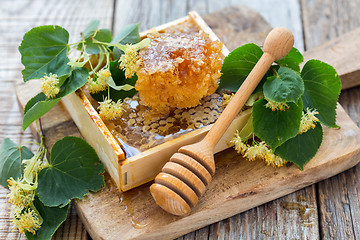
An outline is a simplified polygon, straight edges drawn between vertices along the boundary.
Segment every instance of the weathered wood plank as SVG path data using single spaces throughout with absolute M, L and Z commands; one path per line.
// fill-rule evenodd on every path
M 301 11 L 300 5 L 298 0 L 290 0 L 286 1 L 278 0 L 272 0 L 262 1 L 258 0 L 254 1 L 240 0 L 223 0 L 219 1 L 211 1 L 208 6 L 209 6 L 209 11 L 212 12 L 228 6 L 240 5 L 250 7 L 259 12 L 262 17 L 273 27 L 277 27 L 281 26 L 289 28 L 293 32 L 295 41 L 295 47 L 299 49 L 300 51 L 304 51 L 303 36 L 302 30 Z
M 305 43 L 306 49 L 311 49 L 322 44 L 327 41 L 355 29 L 360 26 L 360 21 L 358 14 L 360 11 L 360 0 L 339 0 L 335 1 L 329 0 L 301 0 L 302 9 L 304 30 Z
M 312 186 L 305 188 L 294 193 L 252 209 L 246 212 L 240 214 L 233 217 L 211 225 L 210 230 L 209 239 L 319 239 L 319 235 L 317 217 L 317 211 L 315 189 L 314 184 Z
M 338 37 L 315 48 L 305 52 L 304 57 L 305 61 L 315 58 L 327 63 L 334 67 L 341 76 L 342 85 L 342 89 L 352 88 L 350 87 L 358 86 L 360 82 L 360 56 L 357 49 L 360 49 L 360 43 L 358 40 L 360 37 L 360 28 L 356 28 L 356 29 Z
M 360 239 L 360 234 L 359 226 L 360 214 L 359 210 L 360 208 L 359 192 L 360 180 L 359 163 L 357 166 L 347 171 L 327 180 L 323 181 L 318 184 L 320 228 L 322 239 Z M 312 48 L 322 44 L 326 41 L 360 27 L 360 21 L 358 17 L 358 13 L 360 9 L 360 1 L 356 0 L 347 1 L 313 0 L 303 0 L 302 3 L 305 44 L 306 48 Z M 360 111 L 359 107 L 360 95 L 360 88 L 356 87 L 342 92 L 339 101 L 358 126 L 360 125 Z M 355 56 L 348 62 L 356 61 L 357 53 L 354 52 Z M 345 46 L 350 49 L 353 46 Z
M 230 51 L 244 44 L 251 42 L 262 45 L 265 38 L 268 33 L 272 28 L 259 14 L 251 8 L 244 6 L 232 6 L 234 7 L 229 7 L 216 11 L 204 16 L 204 20 Z

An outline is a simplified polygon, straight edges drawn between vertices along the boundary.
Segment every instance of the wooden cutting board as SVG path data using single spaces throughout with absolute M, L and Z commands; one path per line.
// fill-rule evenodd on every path
M 184 234 L 290 193 L 341 172 L 359 163 L 360 147 L 360 131 L 339 104 L 337 123 L 340 129 L 332 129 L 324 128 L 324 140 L 317 155 L 308 163 L 303 172 L 291 164 L 276 169 L 266 166 L 262 161 L 248 162 L 243 159 L 231 149 L 227 150 L 216 155 L 216 173 L 207 191 L 189 216 L 181 218 L 166 213 L 157 206 L 150 195 L 149 185 L 145 185 L 122 194 L 117 191 L 109 179 L 104 189 L 97 193 L 91 194 L 83 200 L 75 202 L 78 213 L 91 236 L 95 239 L 170 239 Z M 230 49 L 247 42 L 254 42 L 260 45 L 271 28 L 258 14 L 250 9 L 243 8 L 230 8 L 205 16 L 205 20 Z M 357 67 L 349 67 L 352 52 L 346 52 L 345 46 L 350 46 L 352 39 L 360 38 L 360 31 L 355 31 L 328 44 L 311 51 L 308 55 L 333 64 L 341 76 L 345 86 L 353 86 L 358 84 L 353 76 L 359 72 Z M 41 119 L 41 125 L 48 149 L 58 140 L 67 135 L 81 136 L 75 125 L 60 103 Z M 16 87 L 19 104 L 23 108 L 29 98 L 35 95 L 39 89 L 39 82 L 31 81 L 26 84 L 20 84 Z M 360 49 L 359 44 L 356 48 Z

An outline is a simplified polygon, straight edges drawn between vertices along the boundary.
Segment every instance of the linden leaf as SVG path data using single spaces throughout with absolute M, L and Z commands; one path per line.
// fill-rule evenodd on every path
M 84 39 L 88 38 L 93 35 L 98 28 L 100 24 L 100 21 L 96 19 L 95 19 L 91 21 L 90 22 L 85 28 L 83 32 L 83 35 Z
M 298 133 L 301 119 L 302 115 L 302 102 L 300 98 L 297 104 L 293 103 L 292 102 L 288 103 L 289 108 L 284 111 L 273 111 L 264 105 L 268 102 L 263 98 L 254 103 L 252 112 L 254 133 L 262 140 L 266 142 L 273 150 L 285 142 L 289 139 L 295 137 Z
M 21 45 L 18 47 L 21 54 L 21 61 L 25 68 L 22 72 L 24 82 L 29 80 L 42 78 L 45 74 L 49 75 L 51 73 L 55 74 L 59 77 L 69 74 L 71 71 L 71 67 L 67 64 L 69 61 L 67 53 L 69 34 L 65 29 L 58 26 L 40 26 L 32 29 L 24 35 Z
M 113 88 L 110 88 L 109 93 L 110 91 L 110 98 L 115 102 L 120 99 L 122 100 L 126 98 L 127 97 L 133 97 L 137 92 L 134 87 L 137 80 L 137 76 L 135 74 L 132 78 L 128 79 L 125 78 L 125 73 L 123 70 L 119 69 L 119 63 L 116 61 L 112 61 L 114 62 L 110 62 L 110 68 L 111 76 L 115 84 L 115 86 L 119 86 L 128 85 L 132 86 L 132 89 L 128 90 L 122 89 L 124 90 L 117 90 Z M 108 89 L 105 90 L 91 95 L 95 100 L 99 101 L 103 101 L 108 95 Z
M 322 142 L 323 137 L 323 133 L 322 128 L 320 123 L 318 123 L 314 129 L 309 129 L 307 132 L 300 134 L 284 143 L 275 150 L 275 154 L 279 155 L 282 158 L 290 162 L 292 162 L 299 166 L 302 171 L 305 165 L 305 164 L 309 162 L 315 155 L 319 148 Z
M 34 236 L 31 232 L 26 232 L 26 235 L 27 239 L 32 240 L 36 240 L 51 239 L 54 234 L 61 224 L 66 220 L 68 212 L 69 206 L 70 205 L 67 205 L 61 208 L 57 207 L 51 207 L 45 206 L 39 199 L 36 195 L 33 203 L 38 212 L 42 218 L 43 220 L 41 227 L 36 233 Z
M 120 43 L 124 45 L 127 44 L 134 44 L 140 42 L 141 38 L 139 34 L 139 23 L 135 23 L 137 24 L 131 24 L 126 26 L 119 31 L 116 35 L 111 42 L 111 44 L 113 44 Z M 113 52 L 115 60 L 119 60 L 121 55 L 124 53 L 119 49 L 115 47 L 114 46 L 113 51 Z
M 3 187 L 8 188 L 7 180 L 11 177 L 15 179 L 21 178 L 23 171 L 22 160 L 26 159 L 30 159 L 34 155 L 27 147 L 23 146 L 19 146 L 12 141 L 8 138 L 5 138 L 0 146 L 0 183 Z
M 297 49 L 293 47 L 289 53 L 283 58 L 275 62 L 281 66 L 287 67 L 297 72 L 300 72 L 300 66 L 299 66 L 304 60 L 304 59 L 301 53 Z
M 49 167 L 42 169 L 39 174 L 38 187 L 38 194 L 41 201 L 47 206 L 64 206 L 69 203 L 70 200 L 74 198 L 82 199 L 90 191 L 99 191 L 104 185 L 104 178 L 102 174 L 104 171 L 104 166 L 100 161 L 94 149 L 83 139 L 76 137 L 65 137 L 62 139 L 55 143 L 51 151 Z
M 284 67 L 280 67 L 276 76 L 270 77 L 266 80 L 263 86 L 264 95 L 267 99 L 278 103 L 291 102 L 297 102 L 298 100 L 304 92 L 304 84 L 302 78 L 296 72 L 289 68 Z
M 112 34 L 110 30 L 108 29 L 102 29 L 95 31 L 95 35 L 93 38 L 101 42 L 105 42 L 107 43 L 111 42 L 112 38 Z M 101 49 L 103 48 L 102 46 L 94 42 L 92 38 L 90 37 L 86 39 L 86 52 L 89 54 L 99 54 Z
M 87 82 L 88 70 L 85 68 L 75 68 L 72 72 L 69 78 L 67 78 L 60 88 L 60 92 L 56 97 L 52 99 L 48 99 L 45 94 L 41 92 L 34 97 L 28 101 L 24 109 L 24 117 L 22 127 L 24 131 L 31 123 L 39 118 L 49 111 L 53 107 L 54 107 L 59 100 L 63 97 L 69 94 L 74 92 L 81 87 Z
M 141 39 L 139 33 L 139 23 L 134 23 L 136 24 L 131 24 L 126 26 L 119 31 L 116 35 L 111 42 L 112 43 L 131 44 L 139 42 Z
M 335 69 L 331 66 L 325 63 L 318 60 L 309 60 L 304 66 L 301 72 L 301 75 L 304 82 L 305 90 L 302 98 L 305 110 L 308 107 L 312 109 L 316 109 L 319 113 L 318 117 L 320 121 L 324 124 L 329 127 L 336 127 L 336 109 L 337 103 L 341 89 L 341 82 L 339 77 Z
M 59 103 L 59 98 L 52 99 L 48 99 L 43 92 L 39 92 L 36 96 L 29 100 L 25 106 L 24 111 L 24 117 L 22 127 L 23 131 L 24 130 L 34 121 L 38 119 L 46 113 L 55 106 L 58 101 Z
M 218 91 L 222 89 L 230 90 L 231 91 L 236 92 L 241 85 L 244 81 L 260 58 L 262 56 L 263 52 L 260 47 L 253 43 L 249 43 L 242 46 L 234 50 L 226 57 L 225 57 L 223 65 L 221 71 L 222 74 L 220 78 L 220 82 L 218 87 Z M 261 82 L 257 88 L 254 92 L 258 92 L 258 90 L 262 86 Z
M 239 131 L 239 135 L 242 140 L 250 138 L 253 134 L 254 130 L 253 129 L 253 120 L 251 114 L 250 116 L 243 128 Z

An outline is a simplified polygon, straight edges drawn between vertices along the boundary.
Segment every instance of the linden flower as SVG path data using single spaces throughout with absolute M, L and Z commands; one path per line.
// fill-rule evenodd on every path
M 21 234 L 22 233 L 30 232 L 34 235 L 35 235 L 37 230 L 41 227 L 40 220 L 35 211 L 29 208 L 22 213 L 20 209 L 16 208 L 12 212 L 13 221 L 14 227 L 18 228 Z
M 139 47 L 136 45 L 126 44 L 125 52 L 126 53 L 122 55 L 119 60 L 120 64 L 120 69 L 125 69 L 125 77 L 127 78 L 131 78 L 138 70 L 140 66 L 141 62 L 140 58 L 139 57 L 139 52 L 138 54 Z
M 111 75 L 111 73 L 109 69 L 101 69 L 97 74 L 99 79 L 103 79 L 102 80 L 107 82 L 109 78 Z
M 97 77 L 93 78 L 90 77 L 90 75 L 87 79 L 87 86 L 90 93 L 96 93 L 105 90 L 108 86 L 108 81 L 111 75 L 111 72 L 108 70 L 110 69 L 103 69 L 97 72 Z
M 23 159 L 24 169 L 24 178 L 27 183 L 34 183 L 34 180 L 37 181 L 37 175 L 40 171 L 41 170 L 47 166 L 47 164 L 45 164 L 41 161 L 39 160 L 39 156 L 35 155 L 30 159 L 24 160 Z
M 300 123 L 299 134 L 301 134 L 308 131 L 311 128 L 315 128 L 316 124 L 319 120 L 319 119 L 314 115 L 319 114 L 317 110 L 316 109 L 312 110 L 308 108 L 307 107 L 306 112 L 305 114 L 303 111 L 301 121 Z
M 249 147 L 244 155 L 244 157 L 248 158 L 249 161 L 253 161 L 257 158 L 262 159 L 260 158 L 264 158 L 269 151 L 269 150 L 267 147 L 265 142 L 263 141 L 261 142 L 250 147 Z
M 99 102 L 100 105 L 99 105 L 98 109 L 100 110 L 99 114 L 102 119 L 109 119 L 107 120 L 113 119 L 122 115 L 124 109 L 123 109 L 121 100 L 119 99 L 116 103 L 110 99 L 105 99 L 103 102 Z
M 223 95 L 223 99 L 222 104 L 223 106 L 227 106 L 231 100 L 234 95 L 234 93 L 230 95 L 231 94 L 228 94 L 224 93 Z
M 269 165 L 270 165 L 274 167 L 274 168 L 283 166 L 283 165 L 287 163 L 287 161 L 276 155 L 271 152 L 273 151 L 269 151 L 266 155 L 264 159 L 264 160 L 268 166 Z
M 239 133 L 238 129 L 235 134 L 235 137 L 229 142 L 232 143 L 234 145 L 234 149 L 238 152 L 237 153 L 244 155 L 247 150 L 249 147 L 248 145 L 243 142 L 239 134 Z
M 58 87 L 59 81 L 56 74 L 49 73 L 51 74 L 49 76 L 45 76 L 42 78 L 40 79 L 42 80 L 41 85 L 42 91 L 46 96 L 48 98 L 53 98 L 59 93 L 60 89 L 60 87 Z
M 270 100 L 266 100 L 268 101 L 265 106 L 265 107 L 269 108 L 273 111 L 280 110 L 280 111 L 284 111 L 290 107 L 285 103 L 278 103 Z
M 24 184 L 19 181 L 15 181 L 12 177 L 8 179 L 10 193 L 8 195 L 9 199 L 8 202 L 14 205 L 26 207 L 27 206 L 33 201 L 34 195 L 34 191 L 30 190 L 32 186 L 25 184 Z

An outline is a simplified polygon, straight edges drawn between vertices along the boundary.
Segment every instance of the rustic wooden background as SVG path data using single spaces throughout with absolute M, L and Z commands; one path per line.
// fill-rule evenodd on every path
M 17 49 L 25 32 L 38 25 L 57 24 L 66 28 L 75 41 L 80 32 L 92 18 L 101 20 L 101 26 L 116 30 L 129 23 L 141 22 L 141 31 L 183 16 L 190 10 L 196 10 L 202 15 L 232 5 L 247 5 L 257 10 L 273 27 L 286 26 L 294 32 L 296 41 L 295 46 L 302 51 L 313 48 L 329 40 L 360 26 L 360 0 L 290 0 L 286 1 L 274 0 L 254 0 L 250 1 L 222 0 L 156 0 L 152 1 L 146 0 L 90 0 L 86 1 L 76 0 L 0 0 L 0 105 L 4 107 L 0 111 L 0 142 L 7 136 L 17 143 L 22 143 L 34 150 L 36 146 L 30 143 L 34 138 L 29 130 L 21 132 L 22 116 L 17 104 L 14 88 L 16 83 L 21 77 L 20 55 Z M 183 236 L 179 239 L 360 239 L 360 164 L 336 176 L 281 198 Z M 54 239 L 90 239 L 76 213 L 72 207 L 68 219 L 55 235 Z M 12 229 L 8 212 L 7 189 L 0 187 L 0 239 L 25 239 L 25 237 Z M 341 92 L 340 102 L 356 124 L 360 127 L 360 88 L 356 87 Z

